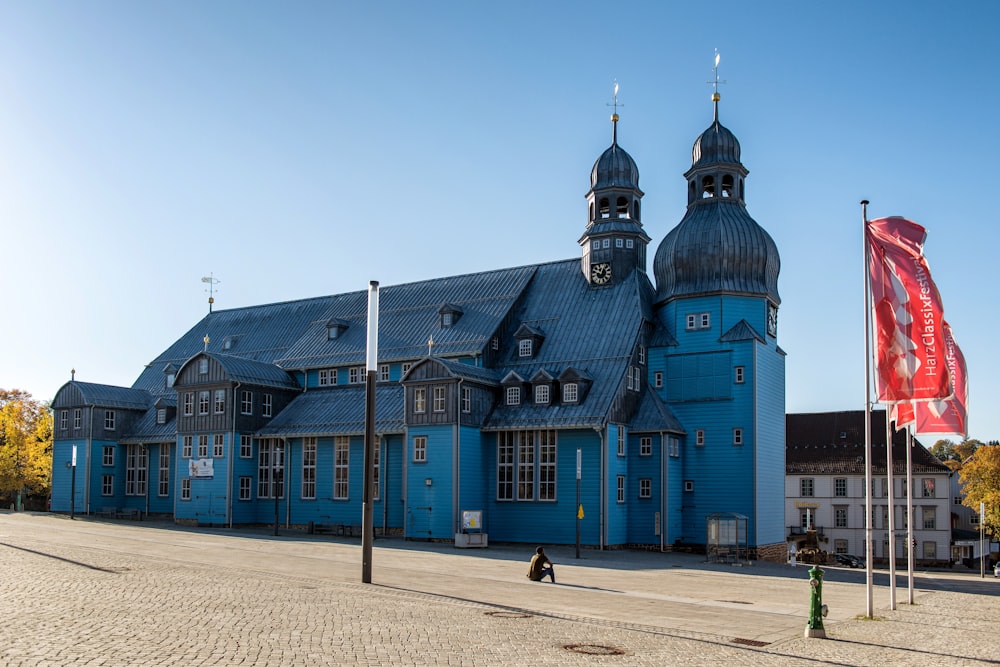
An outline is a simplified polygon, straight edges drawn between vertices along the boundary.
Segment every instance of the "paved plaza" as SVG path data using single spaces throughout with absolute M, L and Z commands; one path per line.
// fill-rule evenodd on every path
M 823 596 L 831 611 L 824 624 L 828 639 L 804 639 L 810 590 L 806 568 L 757 562 L 743 567 L 705 563 L 703 555 L 583 550 L 578 561 L 574 547 L 546 547 L 556 564 L 557 584 L 529 582 L 525 574 L 532 547 L 507 545 L 481 550 L 457 550 L 453 546 L 378 539 L 373 550 L 372 584 L 361 584 L 361 547 L 358 539 L 306 535 L 286 529 L 276 538 L 267 529 L 187 529 L 167 524 L 106 521 L 43 514 L 2 512 L 0 518 L 0 665 L 540 665 L 1000 665 L 1000 580 L 965 571 L 917 572 L 913 605 L 909 605 L 905 572 L 898 577 L 897 610 L 890 611 L 887 572 L 875 573 L 875 620 L 865 619 L 864 571 L 826 568 Z

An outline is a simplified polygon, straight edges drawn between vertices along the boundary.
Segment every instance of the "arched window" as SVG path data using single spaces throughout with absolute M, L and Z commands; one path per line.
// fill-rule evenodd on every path
M 605 219 L 610 218 L 610 204 L 608 198 L 601 198 L 598 203 L 600 218 Z
M 722 181 L 721 196 L 725 198 L 733 197 L 733 176 L 728 174 L 723 176 Z
M 715 196 L 715 181 L 713 176 L 704 176 L 702 179 L 702 198 L 711 198 Z
M 628 218 L 628 200 L 623 196 L 618 196 L 616 203 L 616 212 L 618 218 Z
M 632 217 L 636 220 L 640 220 L 640 203 L 638 200 L 634 200 L 632 206 Z

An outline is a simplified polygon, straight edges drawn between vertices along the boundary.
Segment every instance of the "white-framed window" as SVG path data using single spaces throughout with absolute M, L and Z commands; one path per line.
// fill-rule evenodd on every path
M 563 397 L 563 402 L 568 403 L 576 403 L 578 400 L 578 384 L 574 382 L 570 382 L 563 385 L 562 390 Z
M 356 384 L 365 382 L 366 374 L 366 370 L 363 366 L 361 367 L 354 367 L 349 370 L 350 384 Z
M 745 374 L 745 366 L 734 366 L 734 382 L 737 384 L 743 384 L 745 381 L 744 372 Z
M 316 499 L 316 494 L 317 449 L 317 437 L 304 437 L 303 442 L 302 466 L 301 499 Z
M 926 560 L 937 560 L 937 556 L 936 541 L 923 541 L 923 558 Z
M 334 500 L 349 500 L 349 470 L 350 448 L 350 440 L 348 436 L 335 436 L 334 449 Z
M 213 458 L 220 458 L 224 457 L 224 448 L 225 435 L 221 433 L 213 434 Z
M 414 413 L 426 413 L 426 388 L 419 387 L 414 389 Z
M 506 431 L 497 433 L 497 500 L 538 501 L 557 501 L 557 438 L 555 430 L 523 430 L 521 431 Z
M 111 474 L 103 474 L 102 477 L 102 496 L 114 496 L 114 476 Z
M 111 445 L 104 445 L 102 451 L 102 465 L 112 467 L 115 465 L 115 446 Z
M 646 350 L 645 346 L 638 346 L 638 363 L 643 366 L 646 362 Z
M 835 478 L 834 483 L 834 495 L 837 497 L 847 497 L 847 478 Z
M 491 349 L 495 351 L 500 349 L 499 348 L 499 337 L 495 336 L 491 338 Z
M 383 364 L 379 366 L 379 381 L 386 382 L 390 380 L 390 366 L 387 364 Z
M 241 414 L 246 415 L 253 415 L 253 392 L 248 390 L 241 390 Z
M 73 426 L 74 429 L 80 429 L 82 426 L 82 412 L 80 408 L 74 409 Z
M 105 410 L 105 414 L 104 423 L 106 430 L 115 430 L 116 426 L 116 412 L 113 410 Z
M 197 435 L 197 454 L 198 458 L 208 458 L 209 452 L 209 436 L 206 434 Z
M 695 432 L 695 446 L 705 446 L 705 431 L 702 429 L 697 429 Z
M 253 458 L 252 437 L 248 434 L 240 434 L 240 458 Z
M 652 456 L 652 436 L 640 436 L 640 449 L 639 456 Z
M 686 317 L 686 330 L 701 330 L 710 328 L 711 318 L 709 312 L 702 312 L 700 313 L 689 313 Z
M 127 446 L 126 453 L 126 488 L 125 492 L 127 496 L 145 496 L 147 492 L 147 451 L 144 445 L 131 444 Z
M 927 498 L 935 498 L 935 480 L 930 478 L 925 478 L 921 480 L 922 484 L 922 497 Z
M 620 238 L 616 238 L 615 240 L 615 244 L 616 248 L 622 248 L 624 245 L 624 239 Z
M 156 423 L 161 425 L 167 423 L 167 412 L 166 408 L 158 408 L 156 415 Z
M 733 446 L 741 446 L 744 444 L 743 437 L 743 428 L 737 427 L 733 429 Z
M 659 389 L 663 387 L 663 371 L 655 371 L 654 374 L 654 388 Z
M 408 362 L 406 362 L 401 364 L 401 374 L 404 375 L 410 370 L 412 364 Z
M 684 480 L 684 492 L 694 492 L 695 488 L 694 480 Z
M 225 405 L 226 389 L 217 389 L 214 393 L 214 414 L 223 414 L 225 411 Z
M 160 444 L 158 462 L 158 497 L 165 497 L 169 496 L 170 490 L 170 464 L 171 460 L 169 443 Z
M 262 417 L 271 417 L 273 413 L 273 398 L 271 394 L 262 394 Z
M 602 248 L 606 249 L 611 247 L 610 246 L 610 240 L 609 238 L 606 238 L 602 239 Z
M 241 501 L 247 501 L 251 500 L 252 486 L 252 477 L 248 476 L 241 476 L 239 479 L 239 492 L 238 499 Z
M 550 400 L 550 387 L 546 384 L 539 384 L 534 387 L 534 402 L 541 405 L 548 404 Z
M 529 358 L 532 356 L 533 344 L 533 340 L 530 338 L 524 338 L 518 341 L 518 353 L 520 358 Z
M 800 478 L 800 497 L 814 497 L 814 478 Z
M 181 484 L 180 501 L 191 501 L 191 478 L 181 478 Z
M 593 240 L 592 243 L 592 249 L 596 249 L 594 250 L 600 249 L 600 240 Z
M 413 439 L 413 462 L 418 463 L 423 463 L 427 461 L 427 436 L 415 436 Z
M 634 243 L 633 239 L 629 238 L 630 239 L 626 239 L 626 248 L 630 249 L 634 247 Z
M 203 358 L 199 359 L 198 368 L 199 374 L 208 374 L 208 359 L 203 357 Z
M 321 369 L 318 373 L 318 382 L 319 386 L 332 386 L 337 384 L 338 371 L 335 367 L 331 369 Z
M 617 429 L 617 457 L 625 457 L 627 452 L 626 447 L 626 434 L 624 426 L 619 425 Z
M 521 388 L 517 386 L 506 387 L 506 405 L 511 406 L 516 406 L 521 404 Z
M 461 409 L 463 413 L 471 413 L 471 389 L 468 387 L 462 387 Z
M 191 458 L 192 454 L 193 436 L 189 435 L 183 435 L 182 438 L 182 458 Z
M 618 504 L 624 504 L 626 500 L 626 475 L 617 475 L 616 482 L 616 500 Z
M 68 410 L 60 410 L 60 429 L 65 430 L 68 428 L 69 416 Z
M 834 539 L 834 552 L 837 554 L 848 554 L 848 539 Z
M 641 388 L 641 374 L 640 369 L 636 366 L 632 366 L 630 365 L 627 370 L 627 389 L 633 391 L 639 391 Z
M 444 412 L 445 410 L 446 397 L 445 386 L 435 386 L 433 389 L 433 412 Z
M 639 481 L 639 498 L 644 499 L 651 498 L 651 478 L 641 478 Z
M 848 528 L 848 508 L 843 506 L 834 507 L 834 526 L 837 528 Z
M 284 465 L 285 455 L 284 448 L 277 439 L 260 439 L 258 455 L 258 485 L 257 498 L 283 498 Z
M 922 508 L 922 521 L 923 529 L 930 530 L 936 530 L 936 508 L 932 506 Z
M 194 412 L 194 392 L 185 392 L 183 398 L 183 412 L 184 416 L 193 416 Z
M 210 400 L 211 394 L 208 390 L 198 391 L 198 415 L 208 415 L 210 408 Z
M 680 440 L 675 436 L 668 436 L 668 446 L 669 456 L 673 458 L 680 458 Z

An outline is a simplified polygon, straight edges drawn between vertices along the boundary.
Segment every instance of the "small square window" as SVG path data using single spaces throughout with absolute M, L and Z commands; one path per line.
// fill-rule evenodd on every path
M 594 240 L 592 243 L 592 248 L 596 250 L 596 249 L 600 249 L 600 240 Z
M 643 478 L 639 480 L 639 498 L 647 499 L 651 497 L 651 479 L 647 478 Z
M 616 248 L 622 248 L 624 244 L 623 239 L 619 238 L 615 238 L 615 244 Z
M 390 377 L 390 367 L 387 363 L 380 366 L 379 371 L 379 381 L 384 382 L 389 381 Z
M 652 456 L 652 437 L 648 436 L 642 436 L 640 439 L 640 456 Z
M 655 371 L 654 374 L 654 387 L 658 389 L 663 387 L 663 371 Z
M 602 247 L 606 249 L 611 247 L 610 246 L 610 239 L 606 238 L 602 240 Z
M 696 432 L 696 438 L 695 442 L 696 446 L 705 446 L 705 431 L 699 428 Z
M 684 491 L 687 492 L 693 492 L 694 490 L 694 482 L 691 480 L 685 480 L 684 483 Z
M 733 428 L 733 446 L 741 446 L 744 444 L 743 439 L 743 428 Z
M 633 240 L 634 239 L 627 239 L 626 242 L 626 247 L 630 249 L 633 248 L 634 243 Z
M 734 382 L 737 384 L 743 384 L 745 380 L 744 377 L 745 366 L 736 366 L 734 370 L 735 373 L 734 378 Z
M 413 462 L 427 462 L 427 436 L 415 436 L 413 442 Z

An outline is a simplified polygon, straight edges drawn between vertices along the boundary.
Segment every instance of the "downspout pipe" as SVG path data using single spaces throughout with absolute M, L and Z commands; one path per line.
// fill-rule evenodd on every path
M 228 527 L 233 529 L 233 509 L 234 481 L 233 477 L 234 471 L 235 443 L 237 435 L 237 408 L 238 392 L 241 384 L 238 380 L 233 389 L 233 398 L 230 404 L 230 408 L 232 411 L 232 428 L 227 466 L 227 504 L 226 511 Z
M 606 426 L 593 427 L 600 439 L 600 490 L 599 533 L 599 549 L 603 551 L 605 546 L 606 516 L 607 473 L 606 460 Z

